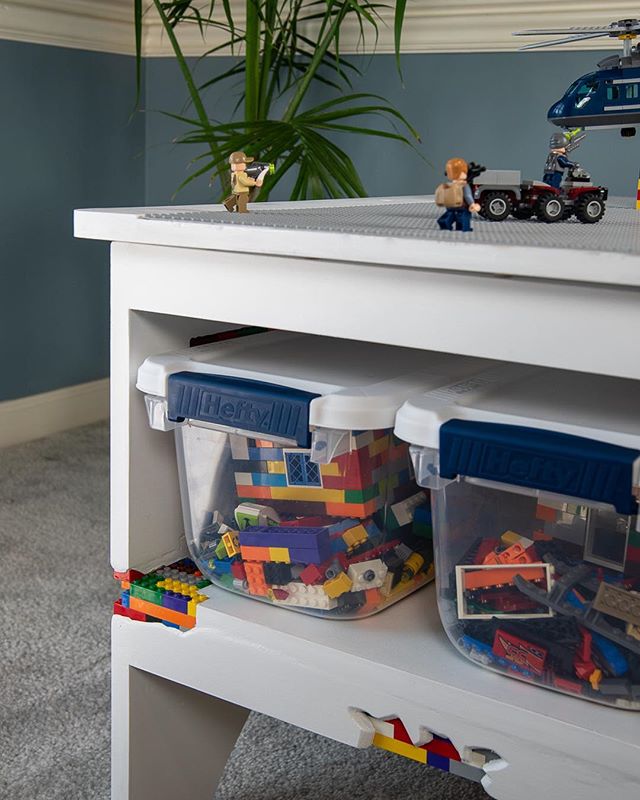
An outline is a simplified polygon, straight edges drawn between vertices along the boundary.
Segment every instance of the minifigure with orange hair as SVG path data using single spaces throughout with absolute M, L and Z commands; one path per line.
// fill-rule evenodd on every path
M 468 168 L 467 162 L 461 158 L 452 158 L 447 161 L 445 170 L 449 183 L 440 184 L 436 189 L 435 198 L 436 205 L 444 207 L 446 211 L 436 220 L 441 230 L 453 230 L 454 226 L 457 231 L 467 232 L 471 231 L 471 213 L 480 211 L 480 205 L 474 202 L 472 191 L 467 182 Z

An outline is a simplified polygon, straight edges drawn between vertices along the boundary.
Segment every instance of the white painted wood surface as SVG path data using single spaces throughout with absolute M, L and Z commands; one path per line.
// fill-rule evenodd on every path
M 220 757 L 211 761 L 211 754 L 229 752 L 244 714 L 237 707 L 256 709 L 350 744 L 363 744 L 363 734 L 348 710 L 354 706 L 377 716 L 400 715 L 414 734 L 421 725 L 453 739 L 455 745 L 492 748 L 507 762 L 490 774 L 489 793 L 500 800 L 538 800 L 542 796 L 567 800 L 598 800 L 612 793 L 621 800 L 636 800 L 640 775 L 640 718 L 631 712 L 608 709 L 508 680 L 475 667 L 459 657 L 447 642 L 437 620 L 433 590 L 426 590 L 373 618 L 354 623 L 312 619 L 216 591 L 198 610 L 198 626 L 189 634 L 115 617 L 113 624 L 113 800 L 156 798 L 173 764 L 164 758 L 151 759 L 157 715 L 143 710 L 150 703 L 169 714 L 180 730 L 187 730 L 193 714 L 199 737 L 173 740 L 176 764 L 190 764 L 197 797 L 209 798 L 221 772 Z M 319 250 L 313 258 L 260 253 L 260 228 L 245 236 L 254 252 L 228 252 L 230 239 L 203 241 L 193 232 L 172 243 L 175 227 L 158 221 L 145 234 L 149 243 L 139 243 L 136 223 L 120 212 L 78 212 L 77 233 L 121 240 L 112 246 L 112 561 L 115 569 L 148 569 L 185 554 L 172 436 L 149 430 L 141 394 L 135 388 L 136 369 L 148 354 L 185 346 L 189 338 L 236 324 L 250 324 L 640 378 L 634 346 L 640 332 L 640 291 L 620 273 L 617 286 L 595 283 L 581 260 L 570 265 L 574 279 L 515 278 L 466 269 L 464 258 L 447 268 L 403 267 L 404 249 L 396 248 L 391 264 L 349 260 L 347 247 L 332 260 Z M 203 716 L 185 686 L 217 699 Z

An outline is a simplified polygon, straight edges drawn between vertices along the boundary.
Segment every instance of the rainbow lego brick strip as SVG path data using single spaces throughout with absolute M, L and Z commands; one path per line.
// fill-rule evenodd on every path
M 368 517 L 383 507 L 389 492 L 408 484 L 411 478 L 407 445 L 396 440 L 388 430 L 353 433 L 349 452 L 337 456 L 328 464 L 318 464 L 310 461 L 310 451 L 302 448 L 285 448 L 270 441 L 234 436 L 230 437 L 232 456 L 239 469 L 235 473 L 237 497 L 243 500 L 269 500 L 273 502 L 297 502 L 317 504 L 319 512 L 334 516 Z
M 487 761 L 498 759 L 498 755 L 491 751 L 465 749 L 465 758 L 463 759 L 458 751 L 448 739 L 424 730 L 423 740 L 416 744 L 413 743 L 403 723 L 399 718 L 381 719 L 367 715 L 375 731 L 373 742 L 373 746 L 449 773 L 480 783 L 485 775 L 484 765 Z
M 198 591 L 211 584 L 202 574 L 190 559 L 184 559 L 170 565 L 160 567 L 147 575 L 132 569 L 124 573 L 114 572 L 114 577 L 121 582 L 121 596 L 114 604 L 114 613 L 141 621 L 159 621 L 170 627 L 189 629 L 195 626 L 197 605 L 208 598 Z

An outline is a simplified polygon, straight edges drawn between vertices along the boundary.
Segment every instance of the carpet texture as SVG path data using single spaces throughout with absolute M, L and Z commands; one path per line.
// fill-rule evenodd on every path
M 2 568 L 0 595 L 0 799 L 14 800 L 109 800 L 109 625 L 112 602 L 117 593 L 108 563 L 108 430 L 106 425 L 94 425 L 0 451 L 0 556 Z M 230 758 L 214 800 L 416 800 L 481 800 L 487 796 L 480 786 L 378 750 L 358 751 L 255 713 L 249 719 Z M 190 796 L 185 775 L 185 798 Z

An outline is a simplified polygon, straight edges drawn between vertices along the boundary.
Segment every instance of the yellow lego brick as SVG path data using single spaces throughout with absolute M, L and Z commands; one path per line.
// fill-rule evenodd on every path
M 375 732 L 373 740 L 373 746 L 385 750 L 419 762 L 425 764 L 427 763 L 427 751 L 414 745 L 399 741 L 390 737 L 385 736 Z
M 190 616 L 195 616 L 196 610 L 196 606 L 207 599 L 206 595 L 196 594 L 189 602 L 187 606 L 187 614 Z
M 268 473 L 275 474 L 285 474 L 286 472 L 284 461 L 266 461 Z
M 346 573 L 342 572 L 334 578 L 324 582 L 323 587 L 325 593 L 330 598 L 334 599 L 347 592 L 352 588 L 353 582 Z
M 326 476 L 337 477 L 341 477 L 343 474 L 340 464 L 333 462 L 328 463 L 319 465 L 321 475 Z
M 368 451 L 370 456 L 372 457 L 382 452 L 383 452 L 389 448 L 390 440 L 388 435 L 387 435 L 375 440 L 368 446 Z
M 173 579 L 166 579 L 156 583 L 157 587 L 180 594 L 192 597 L 197 593 L 196 587 L 191 584 L 186 583 Z
M 501 542 L 506 545 L 511 545 L 516 543 L 522 538 L 520 534 L 510 530 L 509 530 L 502 534 L 501 538 Z
M 269 552 L 270 560 L 274 562 L 287 563 L 291 563 L 289 549 L 285 547 L 270 547 Z
M 292 500 L 333 503 L 343 503 L 345 499 L 345 491 L 307 487 L 270 487 L 270 498 L 276 500 Z
M 363 525 L 358 525 L 344 532 L 341 537 L 349 549 L 353 549 L 357 547 L 368 540 L 368 534 Z
M 227 532 L 222 535 L 222 541 L 225 547 L 228 557 L 232 557 L 236 555 L 240 552 L 239 545 L 238 534 L 235 532 Z

